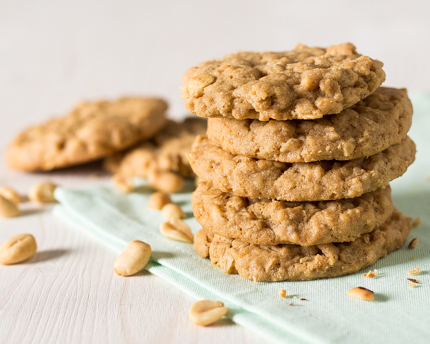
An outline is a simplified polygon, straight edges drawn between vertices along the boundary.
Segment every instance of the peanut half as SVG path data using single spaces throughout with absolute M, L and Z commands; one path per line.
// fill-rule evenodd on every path
M 17 205 L 22 201 L 21 195 L 18 192 L 11 188 L 6 186 L 1 186 L 0 189 L 0 195 Z
M 112 181 L 115 187 L 119 190 L 125 193 L 128 193 L 133 191 L 134 189 L 134 185 L 132 179 L 131 179 L 118 174 L 113 176 Z
M 3 217 L 14 217 L 19 216 L 20 212 L 16 204 L 11 201 L 3 196 L 0 195 L 0 216 Z
M 172 193 L 180 191 L 183 187 L 185 183 L 183 178 L 175 173 L 169 172 L 152 171 L 149 175 L 149 180 L 151 187 L 159 191 L 168 193 Z
M 370 290 L 363 287 L 357 287 L 352 289 L 351 288 L 348 292 L 348 295 L 353 296 L 353 297 L 369 301 L 374 300 L 374 292 Z
M 178 241 L 193 242 L 193 235 L 191 230 L 189 226 L 185 222 L 178 218 L 171 218 L 166 222 L 161 224 L 159 228 L 162 235 L 170 239 L 176 240 Z
M 29 193 L 29 199 L 32 201 L 42 203 L 51 203 L 56 202 L 55 198 L 54 197 L 54 192 L 57 187 L 57 185 L 49 181 L 46 181 L 33 185 Z
M 162 209 L 162 216 L 166 218 L 185 218 L 186 216 L 181 207 L 173 203 L 169 203 L 165 205 L 164 205 Z
M 201 326 L 206 326 L 211 324 L 223 317 L 229 310 L 226 306 L 225 308 L 223 303 L 218 301 L 202 300 L 203 301 L 198 301 L 192 304 L 188 311 L 189 319 L 195 324 Z
M 153 193 L 150 197 L 148 201 L 148 207 L 155 210 L 160 210 L 167 204 L 171 203 L 172 201 L 169 194 L 159 191 L 154 193 Z
M 18 263 L 28 259 L 35 254 L 37 248 L 37 244 L 35 239 L 33 235 L 29 234 L 21 234 L 13 237 L 5 241 L 0 247 L 0 264 L 7 265 Z
M 144 242 L 137 240 L 133 240 L 128 244 L 124 250 L 116 259 L 114 263 L 114 270 L 117 275 L 124 276 L 129 276 L 135 274 L 140 271 L 145 267 L 149 260 L 151 255 L 151 246 Z

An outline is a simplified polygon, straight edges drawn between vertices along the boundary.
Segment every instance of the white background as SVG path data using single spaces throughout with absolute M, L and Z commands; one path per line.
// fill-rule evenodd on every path
M 127 94 L 164 96 L 171 103 L 170 115 L 177 118 L 186 115 L 179 93 L 183 71 L 197 63 L 240 50 L 289 50 L 299 43 L 314 46 L 326 46 L 350 41 L 357 46 L 359 52 L 384 62 L 387 79 L 385 85 L 408 88 L 411 92 L 430 91 L 430 44 L 429 2 L 425 1 L 201 1 L 147 1 L 127 0 L 117 1 L 1 0 L 0 5 L 0 149 L 4 150 L 16 133 L 25 127 L 54 115 L 66 113 L 75 103 L 83 99 L 112 98 Z M 111 252 L 51 217 L 47 211 L 31 209 L 21 218 L 13 220 L 0 220 L 0 241 L 21 231 L 37 234 L 42 253 L 28 263 L 13 267 L 0 268 L 0 342 L 93 342 L 135 342 L 139 340 L 150 342 L 258 342 L 259 338 L 237 326 L 227 323 L 208 329 L 197 329 L 185 319 L 186 310 L 192 300 L 156 277 L 142 274 L 144 278 L 118 279 L 111 271 L 113 257 Z M 9 170 L 1 159 L 0 166 L 0 184 L 6 183 L 24 191 L 34 182 L 47 176 L 24 174 Z M 64 186 L 78 186 L 92 181 L 87 178 L 91 170 L 78 170 L 48 175 Z

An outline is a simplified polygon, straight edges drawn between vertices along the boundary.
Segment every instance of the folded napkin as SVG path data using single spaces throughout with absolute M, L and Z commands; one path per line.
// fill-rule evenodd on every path
M 430 118 L 430 97 L 422 95 L 413 98 L 415 111 L 414 122 L 410 135 L 418 147 L 417 159 L 404 176 L 392 183 L 393 197 L 396 207 L 410 217 L 421 217 L 421 224 L 412 230 L 407 242 L 403 247 L 363 271 L 352 275 L 331 279 L 301 282 L 252 282 L 235 275 L 227 275 L 220 269 L 212 266 L 209 260 L 200 258 L 193 249 L 192 244 L 174 241 L 163 237 L 158 230 L 159 224 L 165 221 L 159 211 L 151 210 L 146 206 L 152 190 L 141 181 L 135 193 L 123 194 L 111 186 L 93 186 L 77 190 L 57 189 L 55 195 L 60 204 L 54 208 L 54 213 L 89 235 L 102 242 L 118 253 L 134 238 L 150 243 L 153 252 L 151 260 L 145 269 L 167 280 L 182 290 L 198 299 L 209 299 L 222 301 L 230 310 L 227 315 L 232 320 L 274 342 L 285 343 L 422 343 L 430 339 L 430 236 L 428 230 L 430 223 Z M 192 192 L 190 188 L 182 193 L 173 195 L 173 201 L 181 206 L 188 215 L 186 221 L 195 233 L 201 228 L 192 215 L 190 200 Z M 353 298 L 347 295 L 348 290 L 359 285 L 375 292 L 375 301 L 370 302 Z M 416 249 L 407 249 L 407 243 L 416 236 L 420 240 Z M 363 273 L 377 268 L 378 276 L 372 279 L 363 277 Z M 416 267 L 420 268 L 420 275 L 410 276 L 406 272 Z M 411 276 L 421 282 L 414 288 L 409 287 Z M 288 298 L 279 298 L 278 293 L 281 288 L 286 290 Z

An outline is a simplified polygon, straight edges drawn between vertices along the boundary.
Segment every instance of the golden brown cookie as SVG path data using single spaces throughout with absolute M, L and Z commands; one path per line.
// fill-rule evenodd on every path
M 208 137 L 226 151 L 254 158 L 287 162 L 310 162 L 324 160 L 350 160 L 376 154 L 399 142 L 404 139 L 411 125 L 412 119 L 412 106 L 405 89 L 384 88 L 380 87 L 375 92 L 348 109 L 344 109 L 341 113 L 314 120 L 302 120 L 280 121 L 272 120 L 265 122 L 257 120 L 239 120 L 228 118 L 212 118 L 208 120 Z
M 6 154 L 6 159 L 9 165 L 16 169 L 28 171 L 47 170 L 69 166 L 95 160 L 131 146 L 141 140 L 150 138 L 155 134 L 165 125 L 166 119 L 165 113 L 168 106 L 164 100 L 156 98 L 121 98 L 114 101 L 101 101 L 89 103 L 81 103 L 66 116 L 52 119 L 45 123 L 27 129 L 18 135 L 8 148 Z
M 199 136 L 194 143 L 192 151 L 188 156 L 194 172 L 202 179 L 210 182 L 219 190 L 225 192 L 232 192 L 238 196 L 244 197 L 274 199 L 290 201 L 309 201 L 332 200 L 358 197 L 365 193 L 387 186 L 390 181 L 402 175 L 414 160 L 416 150 L 415 145 L 409 137 L 381 152 L 372 156 L 348 161 L 324 161 L 308 163 L 285 163 L 267 160 L 259 160 L 229 153 L 225 151 L 206 138 Z
M 150 170 L 155 169 L 161 171 L 168 171 L 177 173 L 186 178 L 195 176 L 191 168 L 186 155 L 190 152 L 192 144 L 197 135 L 204 135 L 207 127 L 207 120 L 198 118 L 186 118 L 183 122 L 179 123 L 169 120 L 166 126 L 149 141 L 140 144 L 125 152 L 120 152 L 106 158 L 104 162 L 104 167 L 110 172 L 128 176 L 148 177 Z
M 391 198 L 391 190 L 389 186 L 384 189 L 379 189 L 356 198 L 332 201 L 308 202 L 290 202 L 240 197 L 228 192 L 222 192 L 216 189 L 209 183 L 203 181 L 199 183 L 198 187 L 192 196 L 192 205 L 194 216 L 203 227 L 220 236 L 237 239 L 253 244 L 262 245 L 294 244 L 306 246 L 336 242 L 345 242 L 354 240 L 362 234 L 371 232 L 374 228 L 381 225 L 389 218 L 393 211 L 393 204 Z
M 257 119 L 261 121 L 272 119 L 280 120 L 320 118 L 325 115 L 338 113 L 356 103 L 376 90 L 386 78 L 382 69 L 383 63 L 357 53 L 354 44 L 346 43 L 326 48 L 311 48 L 299 44 L 293 51 L 260 53 L 254 52 L 242 52 L 228 55 L 221 59 L 205 62 L 189 69 L 183 76 L 181 94 L 183 101 L 190 112 L 202 117 L 227 117 L 239 119 Z
M 225 273 L 238 274 L 244 278 L 259 281 L 285 281 L 308 280 L 336 277 L 356 272 L 372 264 L 389 253 L 401 247 L 406 240 L 412 225 L 412 219 L 395 210 L 389 220 L 368 234 L 364 234 L 352 242 L 344 243 L 335 243 L 304 247 L 296 245 L 254 245 L 235 239 L 230 239 L 214 234 L 204 228 L 195 235 L 194 247 L 200 256 L 210 258 L 212 263 L 223 269 Z

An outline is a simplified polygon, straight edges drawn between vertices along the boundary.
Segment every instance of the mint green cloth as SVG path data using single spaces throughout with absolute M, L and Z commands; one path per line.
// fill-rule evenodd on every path
M 54 208 L 55 214 L 118 252 L 122 251 L 126 244 L 133 239 L 140 239 L 150 244 L 153 250 L 152 259 L 145 269 L 163 278 L 197 299 L 215 299 L 224 302 L 230 309 L 227 317 L 277 343 L 421 343 L 430 341 L 430 235 L 428 230 L 430 225 L 430 117 L 430 97 L 421 95 L 413 98 L 415 111 L 414 122 L 410 135 L 418 147 L 417 159 L 404 176 L 391 184 L 395 205 L 408 216 L 421 218 L 421 224 L 412 231 L 405 246 L 372 266 L 356 274 L 333 279 L 302 282 L 255 283 L 241 278 L 237 275 L 226 275 L 221 269 L 213 267 L 208 259 L 201 259 L 189 244 L 165 239 L 158 231 L 159 224 L 165 221 L 159 211 L 149 210 L 147 204 L 151 190 L 143 184 L 135 193 L 122 194 L 111 186 L 86 188 L 77 190 L 57 189 L 55 195 L 60 204 Z M 178 203 L 190 216 L 186 221 L 195 233 L 201 228 L 192 215 L 190 201 L 191 195 L 189 191 L 173 195 L 174 202 Z M 369 302 L 356 299 L 347 295 L 347 290 L 357 286 L 362 286 L 375 291 L 375 301 Z M 378 277 L 372 279 L 364 278 L 363 273 L 371 269 L 378 269 Z M 420 240 L 416 249 L 408 249 L 407 244 L 414 236 Z M 422 283 L 415 288 L 408 287 L 410 276 Z M 296 298 L 278 298 L 280 288 L 286 289 L 288 295 Z M 412 277 L 406 272 L 418 266 L 422 272 Z M 303 297 L 308 301 L 299 301 Z

